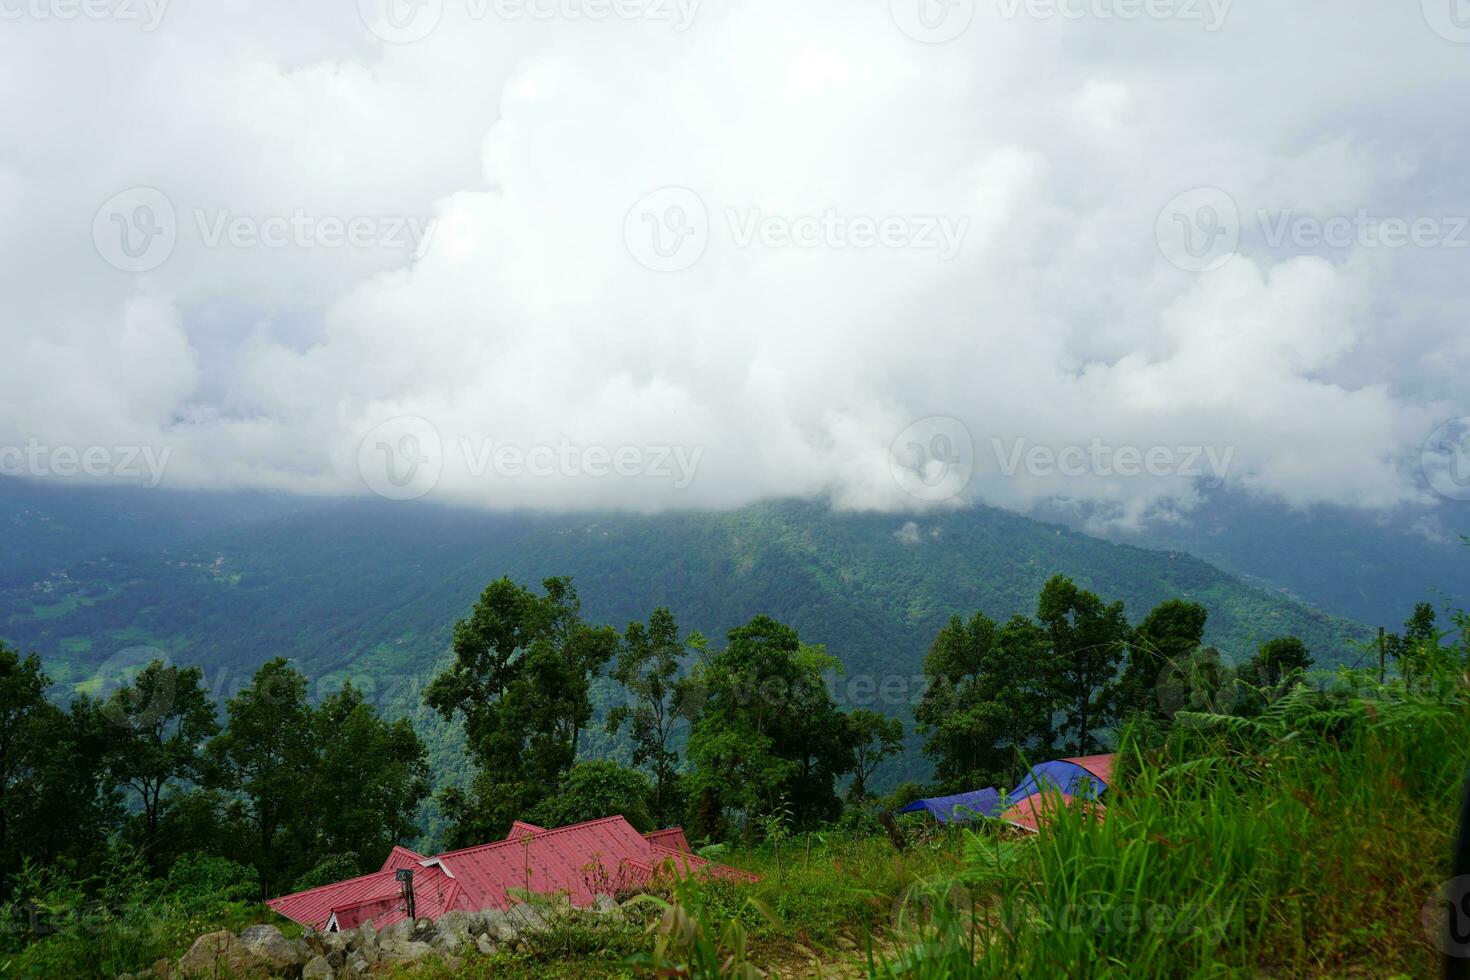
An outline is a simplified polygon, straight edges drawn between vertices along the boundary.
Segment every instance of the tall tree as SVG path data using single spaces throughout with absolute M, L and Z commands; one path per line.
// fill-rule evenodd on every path
M 1184 675 L 1189 668 L 1194 654 L 1202 645 L 1208 614 L 1202 605 L 1182 599 L 1169 599 L 1152 609 L 1134 632 L 1128 647 L 1127 664 L 1118 684 L 1118 712 L 1140 711 L 1159 717 L 1161 710 L 1158 693 L 1159 684 Z
M 1415 676 L 1422 673 L 1430 660 L 1430 653 L 1438 647 L 1440 635 L 1437 623 L 1437 615 L 1432 603 L 1423 602 L 1416 604 L 1413 614 L 1405 623 L 1402 633 L 1389 634 L 1386 638 L 1386 652 L 1397 662 L 1401 675 L 1411 684 Z
M 1013 783 L 1029 756 L 1048 755 L 1054 742 L 1053 723 L 1055 675 L 1048 636 L 1033 621 L 1018 615 L 1001 627 L 978 612 L 967 622 L 955 616 L 936 636 L 925 659 L 926 690 L 914 713 L 921 732 L 926 734 L 925 752 L 935 761 L 936 777 L 943 786 L 956 791 Z
M 293 819 L 323 804 L 311 782 L 314 748 L 313 713 L 306 696 L 307 679 L 283 658 L 276 658 L 261 666 L 248 686 L 227 702 L 228 723 L 222 732 L 209 743 L 206 755 L 212 764 L 211 779 L 239 797 L 231 813 L 242 823 L 249 841 L 251 861 L 260 872 L 262 887 L 269 893 L 272 887 L 295 878 L 286 872 L 297 866 L 305 843 L 284 833 Z
M 1069 745 L 1080 755 L 1097 749 L 1096 732 L 1111 722 L 1114 709 L 1114 678 L 1130 631 L 1121 602 L 1106 604 L 1094 593 L 1079 588 L 1069 579 L 1059 574 L 1046 583 L 1041 593 L 1037 617 L 1052 646 L 1060 706 L 1065 713 L 1067 729 L 1073 735 Z
M 447 720 L 463 715 L 469 752 L 476 769 L 469 790 L 449 789 L 440 796 L 441 807 L 454 823 L 450 838 L 456 843 L 475 843 L 501 834 L 517 816 L 557 790 L 561 777 L 576 761 L 581 731 L 592 719 L 591 678 L 601 672 L 616 650 L 617 633 L 609 627 L 590 627 L 580 619 L 580 603 L 569 578 L 548 578 L 543 582 L 544 596 L 504 578 L 488 585 L 467 619 L 457 622 L 454 633 L 454 663 L 430 683 L 424 702 Z
M 846 718 L 853 755 L 852 784 L 849 795 L 855 800 L 864 800 L 869 796 L 868 785 L 877 768 L 887 759 L 900 753 L 903 748 L 903 725 L 901 721 L 868 709 L 855 709 Z
M 1273 639 L 1261 645 L 1257 653 L 1247 664 L 1246 673 L 1251 682 L 1274 688 L 1294 673 L 1309 669 L 1314 662 L 1307 647 L 1299 638 L 1292 636 Z
M 787 806 L 798 826 L 833 817 L 841 808 L 834 789 L 835 777 L 852 769 L 852 749 L 841 717 L 822 678 L 840 665 L 821 648 L 801 644 L 796 631 L 767 616 L 757 616 L 747 625 L 729 631 L 727 646 L 698 666 L 694 680 L 705 692 L 704 710 L 690 732 L 689 755 L 695 766 L 691 794 L 700 807 L 740 810 L 747 819 Z
M 670 746 L 676 726 L 691 713 L 688 682 L 678 676 L 684 649 L 673 614 L 666 608 L 655 609 L 647 625 L 632 621 L 625 632 L 611 676 L 627 690 L 631 702 L 614 707 L 608 714 L 607 729 L 611 734 L 627 723 L 633 743 L 633 765 L 650 767 L 653 779 L 652 810 L 654 820 L 663 825 L 674 817 L 677 810 L 678 753 Z
M 198 668 L 179 668 L 155 659 L 130 682 L 113 692 L 101 712 L 114 728 L 106 756 L 107 770 L 115 782 L 135 794 L 142 807 L 142 844 L 151 861 L 158 860 L 152 850 L 158 839 L 162 816 L 169 802 L 165 792 L 186 783 L 198 783 L 204 776 L 204 761 L 201 746 L 220 731 L 215 708 L 203 683 L 203 671 Z
M 334 802 L 329 813 L 314 807 L 301 815 L 312 828 L 316 856 L 353 853 L 359 860 L 358 874 L 378 869 L 394 845 L 417 834 L 414 818 L 419 804 L 429 791 L 426 747 L 407 719 L 384 720 L 351 684 L 325 699 L 313 713 L 313 740 L 317 750 L 311 780 L 313 794 Z

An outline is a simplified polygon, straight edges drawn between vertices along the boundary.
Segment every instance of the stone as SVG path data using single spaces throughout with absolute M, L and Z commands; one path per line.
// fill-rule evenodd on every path
M 239 943 L 256 962 L 266 967 L 271 974 L 285 974 L 305 964 L 311 957 L 309 946 L 299 940 L 295 941 L 288 940 L 276 926 L 266 924 L 248 927 L 239 934 Z
M 170 980 L 175 971 L 173 961 L 167 958 L 160 958 L 153 963 L 151 970 L 151 976 L 160 980 Z
M 180 960 L 178 972 L 183 977 L 213 978 L 222 976 L 251 977 L 264 977 L 268 971 L 256 963 L 234 934 L 225 929 L 199 936 Z
M 370 971 L 370 963 L 359 954 L 348 961 L 346 968 L 349 974 L 353 976 L 364 976 Z
M 485 935 L 494 942 L 500 944 L 509 944 L 515 942 L 519 936 L 519 930 L 505 910 L 492 908 L 481 911 L 480 915 L 485 927 Z
M 436 923 L 436 929 L 441 934 L 451 933 L 464 940 L 470 936 L 471 917 L 469 913 L 457 910 L 451 910 L 443 914 Z
M 480 953 L 487 956 L 492 955 L 496 952 L 496 947 L 493 941 L 486 935 L 476 936 L 475 945 Z
M 318 955 L 306 963 L 301 972 L 302 980 L 334 980 L 334 972 L 326 957 Z
M 378 945 L 385 949 L 393 945 L 398 945 L 412 940 L 414 931 L 414 923 L 405 918 L 383 929 L 378 935 Z
M 449 955 L 454 953 L 464 945 L 464 940 L 453 931 L 439 932 L 430 943 L 433 949 L 442 955 Z
M 523 903 L 518 903 L 511 908 L 507 914 L 508 919 L 518 930 L 528 932 L 538 932 L 545 931 L 548 927 L 546 920 L 535 908 Z
M 395 945 L 391 950 L 384 950 L 384 958 L 397 962 L 414 962 L 429 956 L 433 954 L 433 948 L 426 943 L 415 941 Z
M 368 919 L 358 930 L 359 948 L 365 948 L 371 945 L 376 945 L 378 936 L 377 931 L 372 921 Z

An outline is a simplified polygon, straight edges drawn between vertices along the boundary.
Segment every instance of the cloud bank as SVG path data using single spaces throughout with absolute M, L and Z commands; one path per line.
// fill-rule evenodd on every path
M 1222 484 L 1288 502 L 1382 508 L 1435 500 L 1419 470 L 1424 440 L 1448 419 L 1468 415 L 1470 190 L 1464 178 L 1470 47 L 1434 7 L 1317 0 L 1283 5 L 1102 2 L 680 3 L 649 0 L 233 2 L 164 6 L 153 27 L 121 15 L 61 19 L 64 0 L 26 0 L 0 35 L 0 85 L 28 95 L 0 105 L 0 277 L 7 300 L 0 335 L 0 471 L 81 479 L 89 448 L 101 478 L 134 478 L 117 460 L 132 446 L 167 454 L 165 485 L 420 497 L 491 507 L 726 507 L 767 496 L 827 495 L 837 507 L 910 510 L 980 501 L 1021 510 L 1055 497 L 1099 506 L 1125 523 L 1189 509 L 1203 486 Z

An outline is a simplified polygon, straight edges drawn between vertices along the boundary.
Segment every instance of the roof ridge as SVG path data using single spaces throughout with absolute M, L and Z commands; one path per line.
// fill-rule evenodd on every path
M 491 842 L 466 848 L 440 853 L 429 859 L 437 861 L 447 857 L 455 857 L 467 854 L 483 852 L 495 848 L 511 846 L 526 846 L 525 842 L 529 840 L 541 840 L 566 831 L 585 828 L 607 823 L 621 822 L 637 833 L 636 829 L 621 814 L 545 830 L 540 833 L 517 838 Z

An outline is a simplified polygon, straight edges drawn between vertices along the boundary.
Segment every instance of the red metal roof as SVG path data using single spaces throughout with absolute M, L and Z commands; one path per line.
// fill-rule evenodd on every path
M 682 828 L 676 827 L 647 833 L 643 836 L 651 843 L 668 847 L 687 853 L 693 853 Z
M 511 829 L 507 835 L 506 840 L 515 840 L 545 832 L 545 828 L 517 820 L 513 822 Z
M 395 846 L 380 870 L 387 871 L 416 866 L 422 864 L 426 857 L 402 846 Z
M 353 928 L 342 923 L 344 912 L 371 905 L 378 914 L 368 914 L 380 928 L 405 917 L 395 868 L 387 868 L 367 875 L 269 900 L 266 904 L 275 911 L 292 920 L 319 929 L 326 929 L 334 913 L 338 913 L 339 928 Z M 451 878 L 438 868 L 415 866 L 413 878 L 417 914 L 435 918 L 451 908 L 457 891 Z
M 1069 758 L 1061 760 L 1080 766 L 1097 777 L 1106 787 L 1110 787 L 1112 782 L 1112 772 L 1115 758 L 1115 754 L 1100 754 L 1090 756 Z
M 589 905 L 597 894 L 614 894 L 626 888 L 643 886 L 658 875 L 706 875 L 747 882 L 760 880 L 756 875 L 712 863 L 692 853 L 681 829 L 673 828 L 641 836 L 621 815 L 550 830 L 517 821 L 506 840 L 425 858 L 405 848 L 395 848 L 379 872 L 268 901 L 270 908 L 293 920 L 323 930 L 334 918 L 338 929 L 354 928 L 370 918 L 379 929 L 405 917 L 395 870 L 412 866 L 417 915 L 434 919 L 452 909 L 475 911 L 488 908 L 507 908 L 521 900 L 512 892 L 561 893 L 578 905 Z
M 1050 790 L 1045 790 L 1026 797 L 1003 812 L 998 819 L 1030 832 L 1037 832 L 1041 823 L 1054 817 L 1063 806 L 1083 805 L 1101 821 L 1105 813 L 1105 808 L 1102 804 Z

